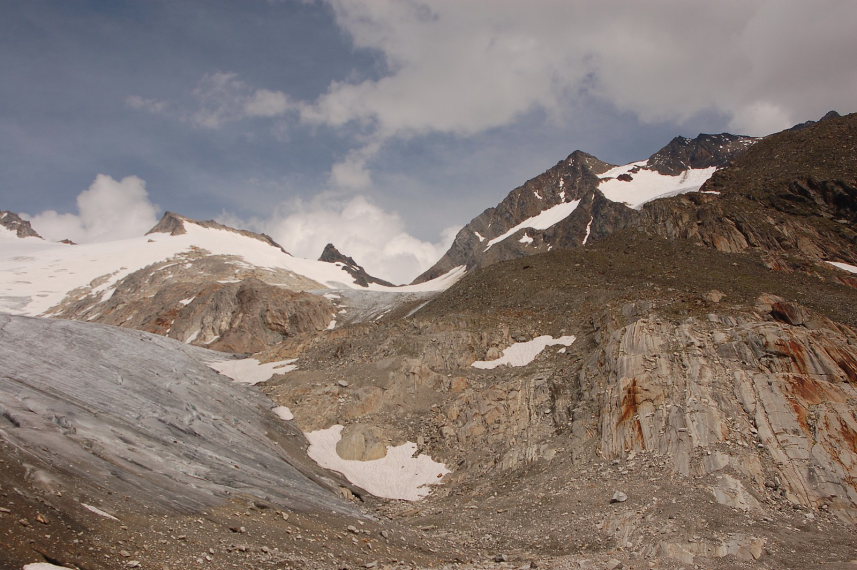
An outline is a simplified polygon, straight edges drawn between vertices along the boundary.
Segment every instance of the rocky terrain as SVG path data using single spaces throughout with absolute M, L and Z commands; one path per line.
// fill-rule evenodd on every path
M 228 351 L 249 352 L 274 368 L 255 388 L 231 383 L 207 368 L 214 353 L 165 338 L 93 324 L 4 317 L 0 346 L 4 358 L 0 469 L 0 563 L 15 568 L 43 560 L 71 568 L 502 568 L 609 569 L 854 568 L 857 561 L 857 236 L 856 117 L 828 116 L 822 121 L 757 140 L 721 134 L 674 140 L 647 161 L 616 168 L 578 151 L 463 228 L 451 250 L 424 278 L 464 265 L 468 274 L 441 293 L 327 289 L 323 296 L 284 290 L 252 269 L 230 283 L 223 258 L 203 254 L 175 265 L 175 260 L 124 277 L 110 298 L 89 305 L 83 295 L 70 318 L 103 319 Z M 410 462 L 389 466 L 404 450 L 435 468 L 425 499 L 394 498 Z M 332 429 L 340 430 L 329 453 L 339 459 L 341 475 L 321 469 L 308 458 L 324 458 L 320 441 Z M 216 277 L 201 290 L 182 279 L 183 264 Z M 156 306 L 173 307 L 181 319 L 147 321 Z M 648 179 L 668 186 L 633 186 L 645 194 L 642 200 L 616 190 Z M 331 248 L 332 263 L 360 267 Z M 548 209 L 566 217 L 536 220 Z M 117 521 L 80 506 L 96 506 Z
M 29 221 L 24 220 L 17 214 L 13 212 L 5 210 L 0 210 L 0 226 L 12 232 L 14 232 L 16 237 L 21 238 L 31 237 L 42 238 L 32 227 Z

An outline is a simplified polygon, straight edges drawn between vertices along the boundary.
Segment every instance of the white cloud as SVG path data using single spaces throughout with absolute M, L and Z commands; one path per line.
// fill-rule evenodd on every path
M 264 89 L 258 89 L 244 103 L 244 110 L 247 116 L 268 117 L 274 117 L 282 115 L 289 111 L 293 105 L 285 94 L 281 92 Z
M 536 109 L 560 121 L 582 91 L 594 94 L 646 121 L 682 121 L 706 110 L 731 116 L 735 130 L 757 134 L 789 126 L 794 121 L 814 118 L 833 108 L 850 112 L 857 87 L 857 72 L 852 56 L 857 50 L 857 36 L 853 32 L 857 4 L 840 0 L 765 0 L 686 3 L 678 0 L 653 2 L 541 0 L 532 4 L 513 0 L 411 0 L 329 0 L 339 25 L 352 36 L 355 46 L 379 52 L 389 70 L 383 77 L 356 82 L 332 82 L 325 94 L 300 109 L 303 121 L 338 126 L 353 122 L 372 126 L 377 141 L 437 131 L 466 136 L 509 124 Z
M 227 123 L 250 117 L 276 117 L 284 115 L 295 107 L 285 93 L 264 89 L 256 89 L 240 79 L 236 73 L 226 72 L 216 72 L 205 75 L 192 92 L 199 106 L 186 118 L 192 123 L 198 126 L 215 129 Z
M 451 244 L 458 227 L 445 230 L 436 243 L 418 239 L 407 232 L 402 218 L 396 213 L 383 210 L 361 195 L 345 199 L 322 195 L 309 203 L 297 200 L 283 206 L 269 219 L 252 224 L 270 235 L 288 251 L 297 256 L 314 259 L 318 257 L 327 243 L 332 243 L 344 254 L 352 257 L 371 274 L 396 283 L 409 282 L 436 262 Z
M 162 114 L 167 110 L 168 104 L 164 101 L 144 97 L 137 95 L 131 95 L 126 98 L 125 101 L 128 106 L 134 109 L 147 111 L 154 114 Z
M 51 240 L 70 239 L 78 243 L 105 241 L 133 237 L 142 235 L 157 223 L 159 208 L 150 201 L 144 181 L 137 176 L 128 176 L 118 181 L 105 174 L 99 174 L 89 188 L 79 194 L 76 201 L 78 210 L 77 214 L 63 214 L 50 210 L 31 217 L 32 226 L 45 238 Z

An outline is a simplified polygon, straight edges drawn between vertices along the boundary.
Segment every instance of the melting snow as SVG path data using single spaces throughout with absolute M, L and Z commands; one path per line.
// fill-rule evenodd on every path
M 436 462 L 424 454 L 414 457 L 417 447 L 415 443 L 410 442 L 397 446 L 388 446 L 386 457 L 368 461 L 344 460 L 336 453 L 336 445 L 341 438 L 342 425 L 334 425 L 329 428 L 304 434 L 310 444 L 307 454 L 321 466 L 341 473 L 352 483 L 379 497 L 414 501 L 423 498 L 430 492 L 426 485 L 441 484 L 443 475 L 450 472 L 444 464 Z
M 261 363 L 255 358 L 246 359 L 215 361 L 208 363 L 209 367 L 226 376 L 238 382 L 250 384 L 254 385 L 260 382 L 266 381 L 276 374 L 283 374 L 297 369 L 297 365 L 294 364 L 298 359 L 290 359 L 277 362 Z
M 575 340 L 574 336 L 563 336 L 556 339 L 549 335 L 543 335 L 526 342 L 517 343 L 513 344 L 504 350 L 502 356 L 497 359 L 489 361 L 476 361 L 470 366 L 481 369 L 493 369 L 503 365 L 518 367 L 529 365 L 547 346 L 557 345 L 570 346 Z
M 547 209 L 535 216 L 527 219 L 508 230 L 503 234 L 489 241 L 484 251 L 488 251 L 493 245 L 504 240 L 518 231 L 525 228 L 531 228 L 539 230 L 547 229 L 566 218 L 576 209 L 580 202 L 578 199 L 574 201 L 561 203 Z
M 80 504 L 88 510 L 100 516 L 110 519 L 119 521 L 119 519 L 112 515 L 98 508 L 88 504 L 82 503 Z
M 474 231 L 474 235 L 478 238 L 480 242 L 483 242 L 487 239 L 479 233 Z
M 840 269 L 853 273 L 857 273 L 857 266 L 848 264 L 841 262 L 826 262 L 837 267 Z
M 520 238 L 519 243 L 529 244 L 533 242 L 533 238 L 526 234 L 525 234 Z
M 594 216 L 592 216 L 586 227 L 586 232 L 583 241 L 582 240 L 582 245 L 586 245 L 587 242 L 590 236 L 591 230 L 591 226 L 593 222 L 594 218 Z
M 629 172 L 635 168 L 646 165 L 645 161 L 613 168 L 599 176 L 602 180 L 598 188 L 611 201 L 623 203 L 635 209 L 639 209 L 644 204 L 655 199 L 677 195 L 690 192 L 698 191 L 704 182 L 708 180 L 715 171 L 717 167 L 711 167 L 703 169 L 690 169 L 677 176 L 663 175 L 653 170 L 642 168 L 636 172 Z M 618 176 L 626 173 L 633 177 L 631 181 L 618 180 Z

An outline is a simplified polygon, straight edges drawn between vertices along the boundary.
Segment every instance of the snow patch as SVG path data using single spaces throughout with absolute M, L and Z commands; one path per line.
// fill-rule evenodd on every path
M 525 234 L 520 238 L 519 242 L 525 244 L 529 244 L 533 242 L 533 238 L 526 234 Z
M 480 242 L 483 242 L 487 239 L 478 232 L 474 231 L 474 235 L 478 238 Z
M 594 216 L 592 216 L 586 227 L 586 232 L 584 238 L 582 242 L 582 245 L 586 245 L 591 233 L 591 228 L 594 218 Z
M 465 264 L 455 267 L 446 273 L 434 279 L 422 283 L 391 288 L 378 289 L 390 292 L 397 292 L 408 293 L 437 291 L 444 290 L 451 286 L 463 277 L 467 272 Z
M 417 447 L 415 443 L 410 442 L 397 446 L 388 446 L 386 457 L 368 461 L 347 460 L 340 458 L 336 451 L 336 445 L 341 438 L 342 425 L 334 425 L 329 428 L 304 434 L 310 444 L 307 454 L 321 466 L 341 473 L 352 483 L 379 497 L 415 501 L 423 498 L 431 492 L 426 486 L 443 483 L 442 476 L 450 472 L 444 464 L 432 460 L 430 456 L 424 454 L 414 457 Z
M 88 504 L 82 503 L 81 504 L 84 508 L 100 516 L 110 519 L 119 521 L 119 519 L 112 515 L 98 508 Z
M 294 419 L 293 414 L 289 408 L 285 406 L 279 406 L 272 409 L 272 412 L 282 420 L 287 421 Z
M 499 236 L 490 240 L 484 250 L 487 251 L 495 244 L 501 242 L 521 229 L 528 228 L 539 230 L 547 229 L 566 218 L 576 209 L 581 200 L 574 201 L 561 203 L 549 208 L 534 216 L 523 221 Z
M 857 266 L 848 264 L 841 262 L 826 262 L 840 269 L 853 273 L 857 273 Z
M 267 380 L 276 374 L 283 374 L 295 370 L 299 367 L 293 363 L 298 359 L 291 359 L 275 362 L 261 363 L 255 358 L 215 361 L 208 363 L 209 367 L 237 382 L 250 384 L 254 385 Z
M 497 359 L 489 361 L 476 361 L 470 366 L 481 369 L 493 369 L 505 365 L 516 367 L 525 366 L 529 364 L 548 346 L 557 345 L 570 346 L 577 338 L 571 335 L 555 338 L 549 335 L 543 335 L 526 342 L 522 342 L 513 344 L 504 350 L 501 357 Z
M 712 175 L 716 170 L 716 166 L 703 169 L 690 169 L 679 175 L 675 176 L 663 175 L 653 170 L 642 168 L 633 173 L 629 171 L 646 164 L 639 162 L 614 168 L 599 177 L 603 179 L 599 185 L 599 189 L 609 200 L 625 204 L 634 209 L 640 209 L 644 203 L 657 199 L 697 191 Z M 615 178 L 622 174 L 628 174 L 633 178 L 629 181 L 625 181 Z
M 59 566 L 49 563 L 39 562 L 41 563 L 36 563 L 26 564 L 23 568 L 23 570 L 73 570 L 68 567 Z

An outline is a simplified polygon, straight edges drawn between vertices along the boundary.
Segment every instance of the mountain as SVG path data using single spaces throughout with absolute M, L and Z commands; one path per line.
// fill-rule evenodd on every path
M 578 247 L 597 240 L 634 223 L 639 217 L 637 210 L 644 204 L 660 197 L 697 191 L 716 169 L 722 167 L 744 152 L 756 139 L 728 134 L 712 135 L 702 134 L 694 139 L 677 137 L 647 160 L 620 166 L 609 164 L 581 151 L 576 151 L 550 169 L 513 190 L 495 207 L 487 209 L 460 230 L 450 248 L 438 262 L 413 282 L 418 283 L 435 278 L 460 265 L 470 270 L 504 260 L 545 252 L 555 248 Z
M 400 289 L 353 283 L 360 266 L 331 246 L 320 261 L 296 261 L 266 240 L 180 218 L 185 234 L 155 233 L 126 245 L 125 252 L 181 243 L 150 266 L 103 273 L 111 297 L 90 289 L 51 304 L 76 319 L 115 319 L 144 329 L 160 306 L 173 308 L 158 332 L 225 350 L 255 352 L 251 358 L 217 354 L 168 339 L 91 323 L 1 317 L 0 356 L 9 364 L 0 375 L 0 489 L 8 489 L 0 514 L 0 563 L 16 568 L 36 559 L 85 568 L 144 567 L 459 568 L 849 568 L 854 557 L 857 492 L 857 245 L 855 210 L 857 116 L 833 117 L 756 140 L 724 134 L 675 139 L 647 160 L 615 167 L 579 150 L 472 221 L 429 275 L 443 278 Z M 64 256 L 92 246 L 81 245 L 44 256 L 15 250 L 0 275 L 30 278 L 36 268 L 74 270 Z M 347 289 L 323 279 L 305 291 L 274 283 L 307 278 L 321 266 L 349 279 Z M 101 507 L 119 521 L 101 516 L 80 504 Z M 88 251 L 108 260 L 109 248 Z M 265 266 L 261 251 L 278 262 Z
M 38 240 L 18 240 L 3 249 L 0 267 L 0 310 L 31 316 L 41 315 L 117 325 L 160 334 L 192 344 L 230 352 L 257 352 L 296 334 L 321 331 L 348 317 L 348 306 L 332 302 L 343 296 L 330 291 L 365 287 L 386 295 L 388 305 L 406 300 L 400 293 L 406 292 L 368 274 L 350 258 L 329 262 L 303 259 L 292 256 L 268 236 L 225 226 L 214 221 L 200 222 L 169 211 L 145 236 L 113 242 L 82 244 L 71 248 Z M 429 283 L 415 289 L 429 290 L 445 285 Z M 14 219 L 10 213 L 4 219 Z
M 353 277 L 356 284 L 366 288 L 371 283 L 373 283 L 387 287 L 394 287 L 393 284 L 370 275 L 352 257 L 346 256 L 337 250 L 333 244 L 328 243 L 325 247 L 318 261 L 336 264 L 341 267 Z
M 639 224 L 648 231 L 670 238 L 683 238 L 723 251 L 741 251 L 752 250 L 762 253 L 769 267 L 784 271 L 812 269 L 819 262 L 830 261 L 857 265 L 857 231 L 857 114 L 841 117 L 828 114 L 823 120 L 797 130 L 791 129 L 768 136 L 735 159 L 732 166 L 718 171 L 704 185 L 701 192 L 653 202 L 644 206 Z
M 15 237 L 22 238 L 33 237 L 42 238 L 32 227 L 29 221 L 23 219 L 17 214 L 13 212 L 5 210 L 0 210 L 0 227 L 5 228 L 8 232 L 0 232 L 4 235 L 8 235 L 9 232 L 13 232 Z

